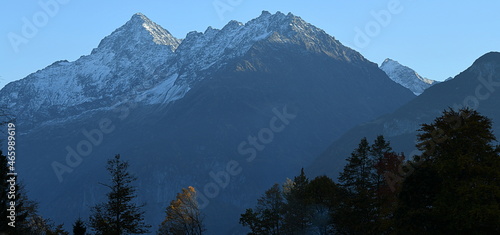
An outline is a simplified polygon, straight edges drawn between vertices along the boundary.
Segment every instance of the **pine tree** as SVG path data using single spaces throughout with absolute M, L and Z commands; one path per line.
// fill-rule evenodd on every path
M 351 193 L 360 193 L 370 189 L 372 184 L 370 175 L 371 171 L 371 163 L 369 158 L 370 150 L 369 144 L 366 138 L 363 138 L 358 146 L 347 160 L 348 162 L 340 176 L 339 181 L 342 186 Z
M 78 218 L 73 225 L 73 235 L 85 235 L 87 229 L 84 222 L 81 218 Z
M 138 205 L 132 201 L 137 197 L 135 187 L 131 185 L 137 178 L 131 175 L 128 171 L 129 163 L 121 160 L 120 155 L 116 155 L 113 159 L 108 160 L 106 167 L 111 177 L 111 184 L 102 184 L 111 190 L 107 195 L 108 201 L 97 205 L 92 208 L 92 213 L 89 219 L 91 228 L 98 234 L 114 234 L 118 235 L 127 233 L 138 234 L 148 233 L 151 226 L 144 222 L 144 211 L 141 211 L 145 204 Z
M 366 138 L 363 138 L 358 146 L 347 160 L 348 162 L 343 171 L 339 177 L 339 182 L 341 186 L 345 191 L 346 195 L 343 199 L 335 219 L 337 222 L 340 230 L 346 233 L 353 234 L 374 234 L 376 229 L 375 218 L 374 199 L 373 194 L 374 190 L 374 186 L 372 174 L 372 168 L 373 164 L 370 159 L 370 147 Z
M 171 201 L 170 205 L 166 208 L 166 217 L 160 226 L 158 234 L 166 235 L 169 234 L 175 235 L 179 234 L 186 235 L 199 235 L 203 234 L 205 230 L 203 222 L 203 217 L 199 209 L 197 200 L 196 199 L 196 191 L 194 187 L 189 186 L 188 188 L 183 188 L 181 193 L 177 194 L 176 200 Z

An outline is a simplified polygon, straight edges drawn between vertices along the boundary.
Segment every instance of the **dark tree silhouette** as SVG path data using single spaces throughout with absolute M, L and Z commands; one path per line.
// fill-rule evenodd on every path
M 316 231 L 314 234 L 326 235 L 327 234 L 335 234 L 338 232 L 333 224 L 335 222 L 332 216 L 333 214 L 337 213 L 342 193 L 338 186 L 334 183 L 332 179 L 326 176 L 318 176 L 309 182 L 306 188 L 308 207 L 310 214 L 312 231 Z
M 343 199 L 338 211 L 338 215 L 335 220 L 338 222 L 339 230 L 351 234 L 373 234 L 376 230 L 376 222 L 375 218 L 376 214 L 374 194 L 375 188 L 373 173 L 373 163 L 370 158 L 370 154 L 371 150 L 367 139 L 363 138 L 358 146 L 347 160 L 348 162 L 343 171 L 339 177 L 339 184 L 344 190 L 346 195 Z
M 73 235 L 85 235 L 87 229 L 84 222 L 81 218 L 78 218 L 73 225 Z
M 383 172 L 377 170 L 374 166 L 379 163 L 384 161 L 384 158 L 388 156 L 386 154 L 392 152 L 392 147 L 391 147 L 389 142 L 385 140 L 384 136 L 383 135 L 379 135 L 376 139 L 372 145 L 370 149 L 371 159 L 372 171 L 373 183 L 375 184 L 375 188 L 379 188 L 383 185 L 384 181 Z
M 262 234 L 271 235 L 284 234 L 284 220 L 283 215 L 284 205 L 284 201 L 281 189 L 279 184 L 275 184 L 268 190 L 265 193 L 258 201 L 257 205 L 255 209 L 247 209 L 245 213 L 241 215 L 240 219 L 240 223 L 244 226 L 248 227 L 252 230 L 251 235 L 258 235 Z
M 285 188 L 284 197 L 286 199 L 286 203 L 284 207 L 285 212 L 284 216 L 285 222 L 285 226 L 289 233 L 305 233 L 307 228 L 310 224 L 311 216 L 308 205 L 308 200 L 307 196 L 306 188 L 309 183 L 309 179 L 306 177 L 303 167 L 299 176 L 294 177 L 294 180 L 290 182 L 289 188 Z
M 144 212 L 142 209 L 145 204 L 137 205 L 132 200 L 137 197 L 135 187 L 131 185 L 137 178 L 131 175 L 128 171 L 129 163 L 121 160 L 120 155 L 116 155 L 115 157 L 107 162 L 107 169 L 111 177 L 111 184 L 102 184 L 111 190 L 107 195 L 108 201 L 97 205 L 92 208 L 92 213 L 89 219 L 91 228 L 98 234 L 104 234 L 117 235 L 130 233 L 133 234 L 139 234 L 148 233 L 151 226 L 144 222 Z
M 462 109 L 455 111 L 450 109 L 443 112 L 443 115 L 435 119 L 433 123 L 422 125 L 421 132 L 418 136 L 419 142 L 416 146 L 424 153 L 415 159 L 415 170 L 404 182 L 401 190 L 396 218 L 399 233 L 415 233 L 464 234 L 500 234 L 500 149 L 491 128 L 491 120 L 470 109 Z

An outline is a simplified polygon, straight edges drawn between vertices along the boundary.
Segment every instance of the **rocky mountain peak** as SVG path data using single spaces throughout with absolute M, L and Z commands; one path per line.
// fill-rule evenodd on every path
M 416 72 L 412 69 L 408 67 L 403 65 L 396 61 L 388 58 L 383 61 L 383 62 L 379 69 L 383 70 L 387 74 L 389 78 L 412 91 L 416 95 L 420 95 L 424 90 L 438 82 L 433 80 L 423 77 Z
M 104 38 L 96 49 L 91 53 L 95 53 L 102 50 L 106 50 L 119 51 L 125 49 L 131 49 L 140 47 L 142 45 L 162 45 L 170 47 L 170 51 L 175 51 L 181 42 L 181 40 L 176 38 L 168 31 L 152 21 L 147 17 L 141 13 L 135 13 L 127 23 L 117 29 L 110 35 Z

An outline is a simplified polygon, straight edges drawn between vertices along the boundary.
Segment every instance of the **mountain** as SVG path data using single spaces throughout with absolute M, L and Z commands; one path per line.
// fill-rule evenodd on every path
M 331 144 L 329 148 L 310 166 L 309 171 L 319 174 L 327 174 L 336 178 L 345 164 L 345 160 L 358 144 L 362 137 L 367 137 L 369 141 L 373 141 L 377 135 L 383 135 L 390 141 L 393 148 L 396 152 L 404 152 L 408 159 L 419 152 L 415 148 L 417 134 L 421 124 L 430 123 L 446 109 L 453 108 L 470 107 L 493 120 L 493 131 L 500 139 L 500 113 L 498 109 L 500 98 L 500 52 L 490 52 L 480 57 L 468 68 L 453 78 L 433 86 L 424 91 L 421 95 L 399 108 L 394 112 L 380 117 L 359 125 L 351 129 Z
M 173 37 L 170 33 L 141 14 L 136 14 L 124 25 L 116 30 L 109 36 L 103 39 L 99 45 L 90 55 L 84 56 L 73 62 L 59 61 L 20 80 L 9 84 L 1 91 L 0 103 L 6 104 L 9 109 L 26 128 L 34 128 L 43 126 L 48 122 L 52 123 L 66 120 L 92 110 L 107 109 L 118 102 L 118 97 L 146 91 L 145 87 L 150 89 L 146 93 L 152 102 L 160 97 L 149 97 L 156 92 L 149 84 L 155 82 L 155 69 L 171 60 L 175 50 L 180 45 L 180 40 Z M 170 100 L 175 100 L 177 93 L 167 92 L 170 96 Z M 180 88 L 174 92 L 182 93 L 188 88 Z
M 394 110 L 415 97 L 410 91 L 394 82 L 374 63 L 369 61 L 356 51 L 344 46 L 332 36 L 292 14 L 264 12 L 260 16 L 244 24 L 232 20 L 221 29 L 207 28 L 206 32 L 189 32 L 184 39 L 178 39 L 143 15 L 137 13 L 124 25 L 102 40 L 92 53 L 72 62 L 59 61 L 18 81 L 10 83 L 0 91 L 0 105 L 7 105 L 9 112 L 17 117 L 18 135 L 18 169 L 32 198 L 40 201 L 41 213 L 59 223 L 72 224 L 78 216 L 88 217 L 89 207 L 104 200 L 105 190 L 98 182 L 106 183 L 105 161 L 118 153 L 131 164 L 131 171 L 138 176 L 139 201 L 147 202 L 146 220 L 155 228 L 165 216 L 165 207 L 183 187 L 194 186 L 198 191 L 210 234 L 242 233 L 238 224 L 239 215 L 255 203 L 260 194 L 274 183 L 296 174 L 349 128 Z
M 396 61 L 386 58 L 379 68 L 382 70 L 394 81 L 410 90 L 416 95 L 420 95 L 424 90 L 437 83 L 437 81 L 425 78 L 421 76 L 416 72 L 412 69 L 406 66 L 402 65 Z

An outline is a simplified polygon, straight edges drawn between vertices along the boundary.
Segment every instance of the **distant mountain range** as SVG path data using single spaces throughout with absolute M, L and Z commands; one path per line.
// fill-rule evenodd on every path
M 416 95 L 420 95 L 424 90 L 437 83 L 437 81 L 425 78 L 421 76 L 416 72 L 412 69 L 399 63 L 398 62 L 388 58 L 381 64 L 380 69 L 384 71 L 392 80 L 405 87 L 412 91 Z
M 131 162 L 131 171 L 139 177 L 138 186 L 139 200 L 147 202 L 147 220 L 155 228 L 163 220 L 166 206 L 183 187 L 194 185 L 203 198 L 209 234 L 241 233 L 238 219 L 244 208 L 251 206 L 265 189 L 298 173 L 301 167 L 307 166 L 335 140 L 350 128 L 395 110 L 416 97 L 409 90 L 394 82 L 375 64 L 318 28 L 291 14 L 264 12 L 259 17 L 244 24 L 233 20 L 221 29 L 207 28 L 206 32 L 189 32 L 184 39 L 176 38 L 142 14 L 135 14 L 129 21 L 105 38 L 90 54 L 73 61 L 59 61 L 18 81 L 12 82 L 0 91 L 0 105 L 5 105 L 17 118 L 20 133 L 18 141 L 19 171 L 32 198 L 39 201 L 41 213 L 59 223 L 72 224 L 76 218 L 88 216 L 89 207 L 104 200 L 105 188 L 97 183 L 106 181 L 105 161 L 118 153 Z M 224 173 L 228 164 L 242 170 L 233 176 Z M 222 182 L 221 176 L 230 176 L 230 182 Z
M 493 131 L 500 140 L 500 112 L 498 108 L 500 99 L 500 52 L 490 52 L 480 57 L 468 68 L 453 78 L 433 86 L 429 88 L 416 98 L 399 108 L 393 113 L 379 117 L 369 122 L 361 124 L 347 132 L 337 140 L 319 157 L 315 161 L 308 170 L 317 174 L 326 174 L 336 177 L 338 172 L 342 170 L 346 159 L 362 138 L 367 137 L 371 142 L 378 135 L 383 135 L 390 141 L 393 148 L 396 152 L 404 152 L 409 159 L 418 152 L 415 146 L 421 124 L 430 123 L 446 109 L 451 108 L 455 109 L 469 107 L 477 110 L 482 114 L 493 120 Z

